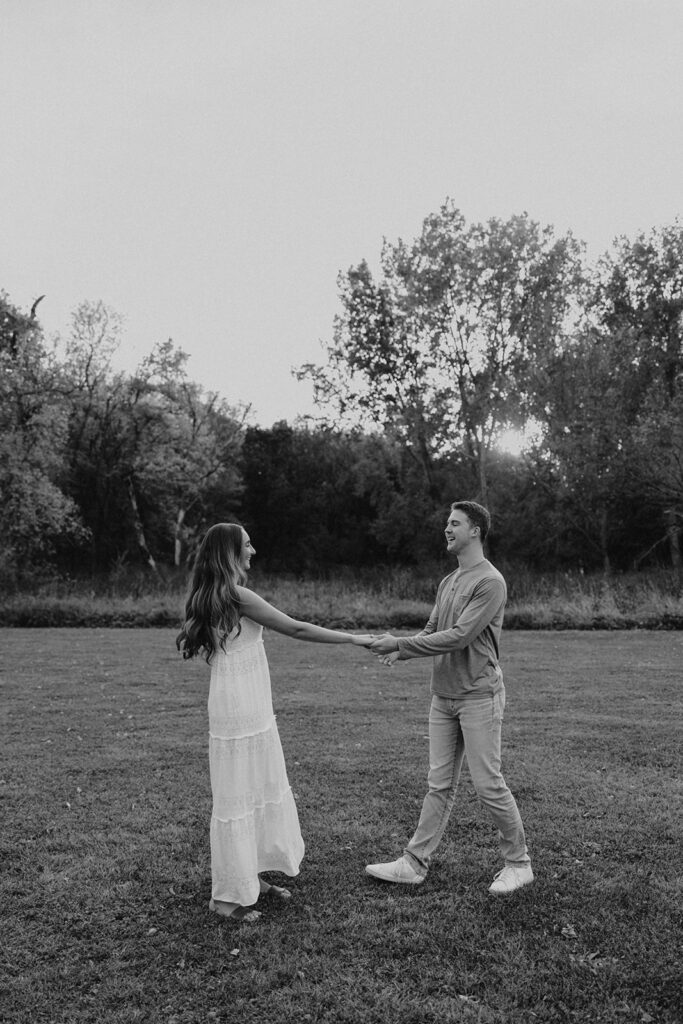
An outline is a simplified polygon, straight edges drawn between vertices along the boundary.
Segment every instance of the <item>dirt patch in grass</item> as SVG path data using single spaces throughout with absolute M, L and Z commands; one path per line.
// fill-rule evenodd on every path
M 3 1022 L 183 1024 L 201 1022 L 358 1022 L 362 1024 L 442 1022 L 624 1021 L 663 1024 L 680 1020 L 682 939 L 680 729 L 683 638 L 679 633 L 621 632 L 506 633 L 503 654 L 508 692 L 504 770 L 522 809 L 537 877 L 535 885 L 506 900 L 493 900 L 485 891 L 499 864 L 496 838 L 465 773 L 454 814 L 428 880 L 416 890 L 391 889 L 364 876 L 365 862 L 397 857 L 417 821 L 427 767 L 428 662 L 415 660 L 386 670 L 362 650 L 311 645 L 267 636 L 278 722 L 308 850 L 289 905 L 267 904 L 260 924 L 240 927 L 209 916 L 207 719 L 208 670 L 204 664 L 183 663 L 174 651 L 172 630 L 2 630 L 4 734 L 0 788 L 4 824 L 0 845 L 4 934 L 1 952 Z

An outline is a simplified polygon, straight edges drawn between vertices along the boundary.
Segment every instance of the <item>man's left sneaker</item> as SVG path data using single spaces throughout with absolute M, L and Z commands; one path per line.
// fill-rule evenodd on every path
M 392 862 L 366 865 L 365 872 L 373 877 L 381 880 L 395 883 L 415 885 L 420 884 L 424 881 L 424 877 L 415 870 L 407 857 L 403 856 Z
M 505 866 L 495 877 L 488 890 L 490 894 L 501 895 L 510 893 L 533 882 L 534 876 L 530 865 L 520 866 L 521 867 Z

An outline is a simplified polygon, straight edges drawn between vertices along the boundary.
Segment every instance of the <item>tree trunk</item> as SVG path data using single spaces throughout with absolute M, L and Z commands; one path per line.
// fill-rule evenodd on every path
M 608 513 L 607 508 L 603 506 L 600 515 L 600 545 L 602 554 L 604 574 L 607 576 L 611 574 L 611 565 L 608 548 Z
M 127 483 L 129 498 L 133 515 L 133 523 L 138 545 L 152 571 L 158 576 L 160 575 L 158 567 L 151 553 L 148 548 L 141 518 L 139 512 L 138 504 L 132 477 L 128 477 Z
M 480 442 L 478 446 L 478 470 L 479 482 L 480 502 L 485 508 L 489 509 L 488 498 L 487 454 L 487 450 L 483 442 Z
M 175 567 L 179 567 L 181 558 L 182 542 L 181 534 L 184 521 L 186 514 L 186 509 L 180 508 L 177 514 L 174 530 L 174 563 Z
M 669 543 L 672 566 L 676 573 L 677 577 L 679 595 L 683 589 L 683 560 L 681 554 L 681 542 L 680 538 L 681 530 L 679 514 L 675 508 L 669 508 L 664 511 L 666 526 L 666 531 Z

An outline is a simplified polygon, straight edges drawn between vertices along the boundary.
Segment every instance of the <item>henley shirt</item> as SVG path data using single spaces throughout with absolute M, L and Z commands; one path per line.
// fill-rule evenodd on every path
M 486 558 L 469 569 L 458 569 L 443 579 L 438 587 L 435 604 L 425 628 L 415 636 L 398 639 L 399 661 L 419 657 L 433 657 L 430 693 L 449 699 L 479 699 L 496 694 L 502 687 L 503 679 L 499 664 L 499 647 L 507 590 L 503 576 Z

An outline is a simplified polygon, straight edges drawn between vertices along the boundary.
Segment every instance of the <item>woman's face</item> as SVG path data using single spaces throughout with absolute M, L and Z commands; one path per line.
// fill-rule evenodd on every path
M 252 545 L 249 537 L 245 530 L 243 532 L 243 539 L 242 548 L 240 554 L 240 566 L 245 573 L 249 570 L 252 556 L 256 553 Z

